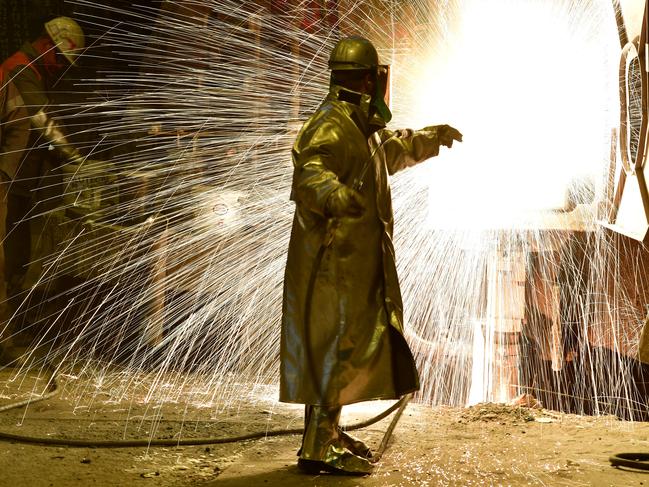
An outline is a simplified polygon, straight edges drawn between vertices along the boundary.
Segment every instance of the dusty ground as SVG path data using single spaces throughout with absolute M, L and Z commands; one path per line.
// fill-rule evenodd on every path
M 38 446 L 0 441 L 0 486 L 189 486 L 193 487 L 279 485 L 285 487 L 311 485 L 318 486 L 511 486 L 528 485 L 551 486 L 630 486 L 649 485 L 649 474 L 611 468 L 606 458 L 614 452 L 649 451 L 649 424 L 622 422 L 610 417 L 580 417 L 541 410 L 494 405 L 479 405 L 468 409 L 434 408 L 410 404 L 397 428 L 390 448 L 372 476 L 364 478 L 345 478 L 323 475 L 315 477 L 300 474 L 295 465 L 299 439 L 296 435 L 208 447 L 100 449 Z M 214 409 L 179 403 L 153 406 L 143 397 L 116 399 L 110 390 L 103 391 L 95 385 L 92 394 L 79 395 L 79 391 L 91 389 L 78 386 L 82 378 L 69 376 L 62 378 L 61 393 L 52 399 L 23 408 L 0 413 L 0 431 L 16 434 L 88 439 L 175 438 L 239 435 L 245 432 L 300 427 L 302 408 L 276 404 L 269 399 Z M 36 372 L 24 374 L 17 381 L 10 371 L 0 371 L 0 406 L 29 396 L 29 390 L 39 390 L 43 382 Z M 351 406 L 344 413 L 343 422 L 351 422 L 371 416 L 384 409 L 389 403 Z M 372 445 L 378 445 L 387 424 L 386 420 L 355 434 Z

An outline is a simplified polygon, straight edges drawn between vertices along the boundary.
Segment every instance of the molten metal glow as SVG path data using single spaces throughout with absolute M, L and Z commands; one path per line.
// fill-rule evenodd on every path
M 582 191 L 591 191 L 599 184 L 610 153 L 610 133 L 616 122 L 618 47 L 613 23 L 603 17 L 607 13 L 605 2 L 553 2 L 498 0 L 494 1 L 462 0 L 453 5 L 453 15 L 448 30 L 430 41 L 435 50 L 422 51 L 419 57 L 401 60 L 414 65 L 407 72 L 416 103 L 407 106 L 403 118 L 415 127 L 430 124 L 433 120 L 458 126 L 465 136 L 465 142 L 453 149 L 453 153 L 424 166 L 429 182 L 429 224 L 435 227 L 488 228 L 543 227 L 543 217 L 537 211 L 566 208 L 569 189 L 587 185 Z M 395 101 L 397 111 L 405 109 Z

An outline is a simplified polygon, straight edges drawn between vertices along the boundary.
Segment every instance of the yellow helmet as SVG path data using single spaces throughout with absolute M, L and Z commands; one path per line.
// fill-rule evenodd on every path
M 328 63 L 330 70 L 359 70 L 374 69 L 378 67 L 379 63 L 379 59 L 377 51 L 373 44 L 368 40 L 359 36 L 351 36 L 338 41 L 331 53 Z
M 61 16 L 53 19 L 45 23 L 45 30 L 60 51 L 73 66 L 85 46 L 85 37 L 83 31 L 77 22 L 70 18 Z

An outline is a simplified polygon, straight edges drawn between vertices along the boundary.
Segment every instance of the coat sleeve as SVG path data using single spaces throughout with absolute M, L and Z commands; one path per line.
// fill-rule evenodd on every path
M 430 158 L 438 155 L 440 146 L 438 132 L 439 126 L 430 126 L 421 130 L 415 131 L 408 129 L 393 131 L 385 129 L 381 131 L 377 134 L 381 144 L 381 150 L 384 151 L 388 171 L 390 175 L 409 167 L 413 166 Z
M 30 118 L 31 126 L 40 132 L 41 136 L 56 149 L 62 157 L 70 163 L 79 164 L 83 162 L 84 158 L 74 146 L 69 142 L 62 125 L 53 118 L 49 112 L 50 102 L 43 84 L 32 69 L 22 65 L 17 67 L 11 72 L 12 78 L 21 95 Z
M 341 162 L 345 160 L 344 150 L 346 146 L 340 132 L 339 128 L 329 125 L 320 127 L 311 134 L 299 138 L 293 149 L 294 176 L 291 197 L 297 204 L 309 210 L 322 216 L 326 216 L 326 206 L 327 200 L 331 194 L 342 185 L 339 178 L 342 169 Z
M 8 177 L 13 177 L 15 171 L 18 166 L 24 150 L 27 147 L 30 133 L 30 124 L 28 114 L 22 98 L 20 94 L 13 83 L 9 81 L 6 83 L 1 91 L 0 95 L 0 168 L 7 173 Z

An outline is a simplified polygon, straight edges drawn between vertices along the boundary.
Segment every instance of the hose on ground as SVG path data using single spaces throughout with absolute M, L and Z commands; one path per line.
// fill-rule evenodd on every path
M 625 467 L 640 470 L 649 471 L 649 453 L 619 453 L 608 458 L 612 466 L 619 467 Z
M 31 398 L 27 399 L 0 407 L 0 413 L 13 409 L 27 406 L 31 404 L 43 401 L 51 398 L 57 395 L 59 391 L 58 386 L 56 379 L 56 375 L 53 373 L 48 383 L 45 394 L 35 398 Z
M 303 428 L 284 429 L 256 432 L 237 436 L 217 438 L 213 437 L 203 438 L 130 440 L 89 440 L 17 435 L 0 431 L 0 440 L 40 445 L 97 448 L 113 448 L 179 446 L 195 446 L 232 443 L 278 436 L 303 434 Z M 398 409 L 400 410 L 391 423 L 375 456 L 379 458 L 384 452 L 392 432 L 411 396 L 407 395 L 379 414 L 367 420 L 340 427 L 344 430 L 349 431 L 361 429 L 371 425 L 385 418 Z M 25 400 L 0 407 L 1 412 L 26 406 L 49 399 L 55 396 L 59 390 L 54 373 L 48 384 L 47 392 L 42 396 Z

